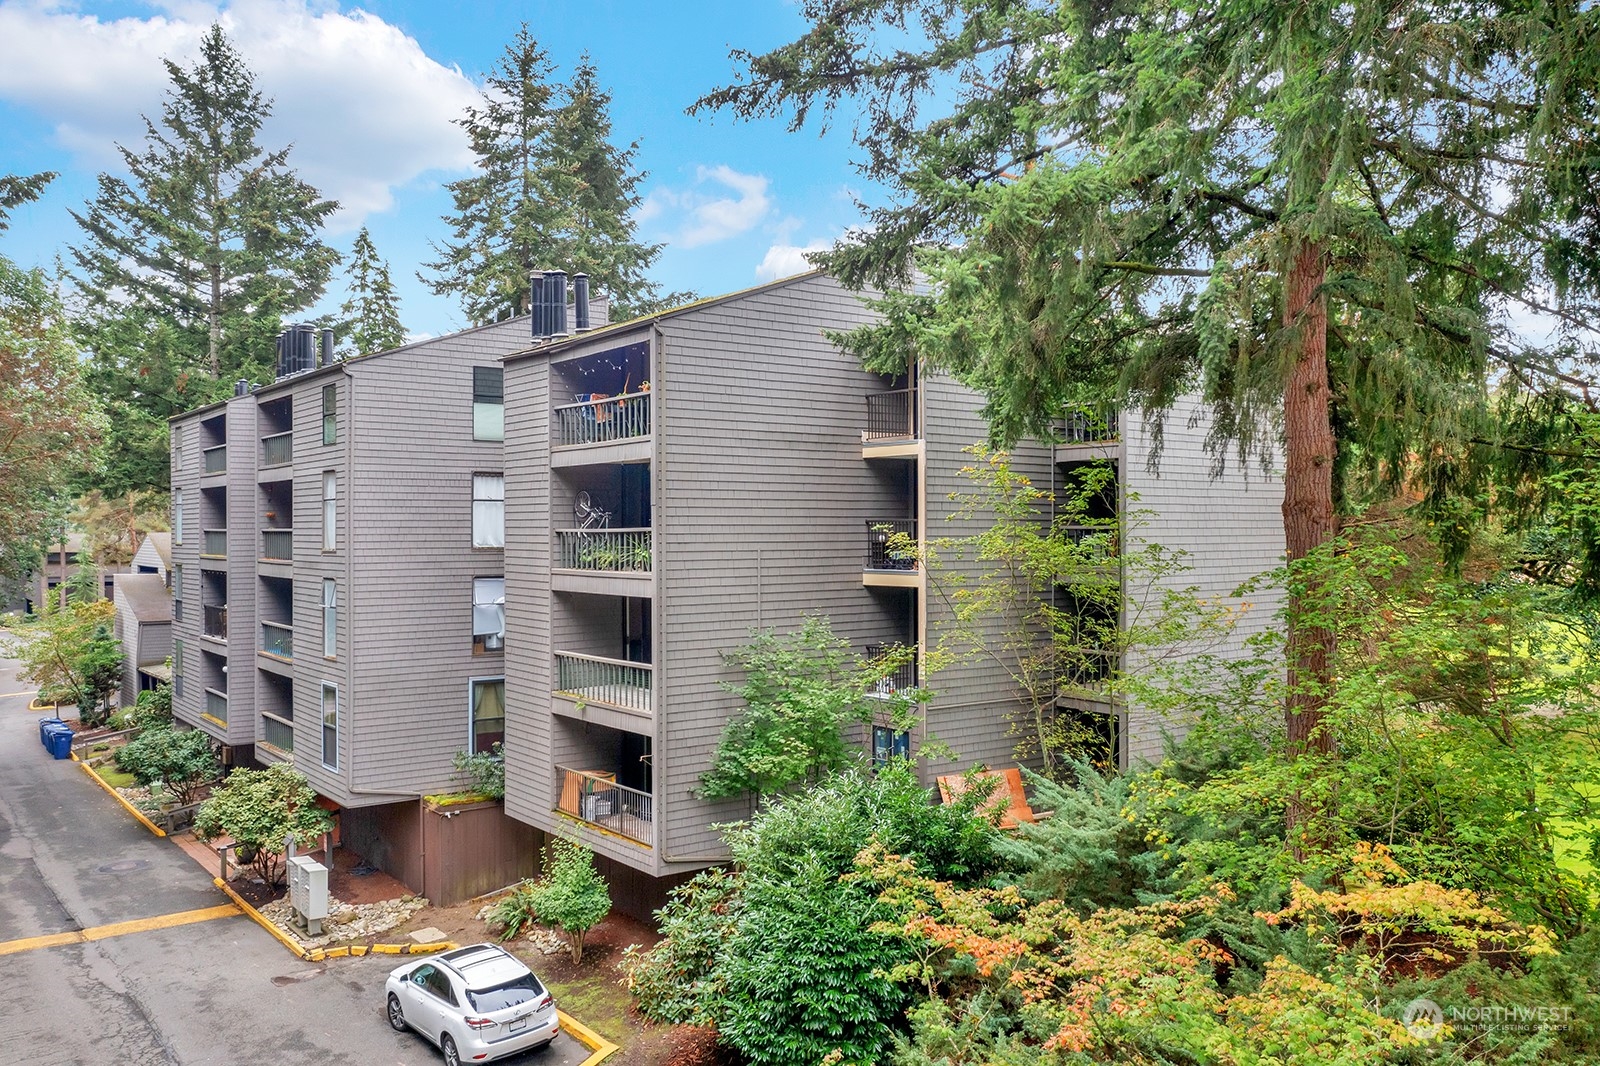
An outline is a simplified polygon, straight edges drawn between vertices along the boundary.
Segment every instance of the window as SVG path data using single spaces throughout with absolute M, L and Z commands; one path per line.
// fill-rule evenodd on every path
M 172 675 L 173 697 L 177 699 L 183 697 L 184 661 L 184 641 L 174 638 L 172 648 L 172 662 L 171 671 Z
M 873 741 L 872 762 L 875 767 L 885 765 L 892 759 L 906 759 L 910 757 L 910 731 L 896 730 L 889 726 L 875 725 L 873 729 Z
M 478 548 L 503 548 L 505 543 L 504 536 L 504 477 L 500 474 L 474 474 L 473 479 L 473 547 Z
M 322 542 L 322 551 L 333 551 L 336 547 L 337 525 L 337 495 L 336 474 L 331 471 L 325 471 L 322 476 L 323 537 Z
M 181 430 L 174 428 L 172 438 L 172 448 L 171 471 L 176 474 L 182 470 L 183 458 L 183 452 Z
M 322 388 L 322 439 L 324 445 L 331 445 L 337 443 L 337 386 L 330 384 Z
M 501 367 L 473 367 L 473 436 L 475 440 L 499 441 L 504 439 L 503 371 Z
M 170 570 L 171 577 L 172 617 L 173 621 L 182 621 L 183 613 L 183 569 L 181 564 L 174 564 Z
M 172 497 L 173 518 L 172 523 L 172 542 L 180 545 L 183 541 L 184 495 L 183 489 L 174 489 Z
M 470 738 L 471 752 L 475 754 L 491 752 L 494 745 L 504 741 L 505 719 L 505 683 L 503 678 L 474 680 L 470 682 Z
M 339 717 L 338 690 L 335 684 L 324 682 L 321 687 L 322 763 L 330 769 L 338 769 L 338 721 Z
M 474 578 L 473 587 L 473 639 L 472 651 L 475 656 L 504 648 L 505 623 L 505 581 L 503 577 Z
M 327 659 L 336 657 L 337 643 L 337 587 L 335 579 L 324 579 L 323 584 L 322 602 L 324 647 L 324 655 Z

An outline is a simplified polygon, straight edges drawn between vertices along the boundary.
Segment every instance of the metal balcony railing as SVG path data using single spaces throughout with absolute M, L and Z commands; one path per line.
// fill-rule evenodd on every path
M 1119 440 L 1118 413 L 1117 408 L 1107 405 L 1097 407 L 1083 407 L 1071 408 L 1066 412 L 1063 430 L 1063 442 L 1067 444 L 1091 444 Z
M 226 558 L 227 554 L 227 530 L 203 530 L 201 557 Z
M 894 520 L 879 519 L 866 521 L 867 537 L 867 550 L 864 565 L 867 570 L 913 571 L 919 568 L 914 546 L 894 543 L 896 534 L 903 534 L 914 543 L 917 535 L 917 524 L 915 520 L 903 519 Z
M 282 752 L 293 754 L 294 749 L 294 731 L 292 722 L 284 720 L 273 715 L 263 713 L 261 716 L 262 742 Z
M 557 564 L 558 568 L 608 572 L 650 572 L 652 568 L 652 537 L 650 528 L 628 528 L 624 529 L 556 530 L 558 549 Z
M 262 547 L 261 560 L 288 562 L 293 560 L 293 529 L 272 529 L 262 531 Z
M 203 605 L 203 635 L 211 638 L 226 641 L 228 636 L 228 609 L 226 604 L 220 605 L 208 605 Z
M 866 398 L 867 418 L 864 440 L 871 441 L 915 439 L 917 435 L 915 415 L 916 411 L 916 389 L 904 389 L 869 394 Z
M 873 680 L 867 695 L 882 698 L 892 697 L 898 693 L 913 689 L 917 686 L 918 660 L 914 652 L 910 659 L 901 663 L 883 676 Z M 876 663 L 892 654 L 903 650 L 904 646 L 899 644 L 878 643 L 866 645 L 865 658 L 870 663 Z
M 1061 535 L 1069 542 L 1082 548 L 1087 561 L 1096 564 L 1110 563 L 1115 560 L 1118 550 L 1118 531 L 1114 525 L 1069 525 L 1057 527 Z
M 557 766 L 556 771 L 562 785 L 557 810 L 583 821 L 599 826 L 640 843 L 651 844 L 653 836 L 653 797 L 649 793 L 617 784 L 613 773 L 578 770 Z
M 205 714 L 223 724 L 228 722 L 228 698 L 226 694 L 208 687 L 205 691 L 206 699 L 206 707 Z
M 617 396 L 604 396 L 597 394 L 579 394 L 577 403 L 559 406 L 555 409 L 557 446 L 568 446 L 602 442 L 611 442 L 648 436 L 651 432 L 651 396 L 649 392 L 636 392 Z
M 293 435 L 291 431 L 267 436 L 261 439 L 262 450 L 261 457 L 261 466 L 265 468 L 286 465 L 293 461 Z
M 1058 679 L 1059 687 L 1064 690 L 1097 691 L 1109 680 L 1118 660 L 1115 653 L 1109 650 L 1093 648 L 1081 648 L 1064 652 L 1060 661 Z
M 557 693 L 587 703 L 599 704 L 648 715 L 652 710 L 653 665 L 558 651 L 555 655 L 557 670 Z
M 261 652 L 285 660 L 293 658 L 293 626 L 264 620 L 261 624 Z
M 205 474 L 212 474 L 225 473 L 227 469 L 227 445 L 220 445 L 203 450 L 203 469 Z

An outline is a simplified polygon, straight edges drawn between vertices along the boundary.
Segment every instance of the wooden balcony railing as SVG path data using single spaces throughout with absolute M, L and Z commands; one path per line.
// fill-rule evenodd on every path
M 864 565 L 866 570 L 892 570 L 913 571 L 918 569 L 918 561 L 912 546 L 894 543 L 896 534 L 903 534 L 914 542 L 917 535 L 917 524 L 915 520 L 901 520 L 878 519 L 866 521 L 867 537 L 867 550 Z
M 649 392 L 637 392 L 616 396 L 603 396 L 596 394 L 580 394 L 578 403 L 559 406 L 555 409 L 557 447 L 617 441 L 648 436 L 651 432 L 651 397 Z
M 650 572 L 652 568 L 652 541 L 650 528 L 629 528 L 624 529 L 556 530 L 558 549 L 557 566 L 561 568 L 605 572 Z
M 914 651 L 909 658 L 873 681 L 868 692 L 870 696 L 888 698 L 917 687 L 918 661 Z M 897 644 L 878 643 L 866 645 L 865 656 L 869 663 L 875 663 L 905 649 L 903 645 Z
M 205 474 L 212 474 L 225 473 L 227 469 L 227 445 L 220 445 L 203 450 L 203 469 Z
M 653 797 L 649 793 L 617 784 L 614 774 L 602 771 L 575 770 L 557 766 L 556 771 L 561 788 L 558 810 L 582 821 L 599 826 L 640 843 L 651 844 L 653 840 Z
M 262 449 L 260 466 L 265 468 L 287 465 L 293 461 L 293 435 L 291 431 L 262 437 L 261 441 Z
M 604 705 L 647 715 L 652 712 L 653 665 L 558 651 L 555 655 L 557 670 L 557 694 L 589 703 Z
M 204 604 L 203 609 L 203 625 L 202 632 L 204 636 L 224 641 L 228 639 L 228 609 L 226 604 L 220 605 Z
M 203 537 L 201 553 L 201 557 L 220 558 L 227 558 L 227 530 L 203 530 Z
M 293 529 L 271 529 L 262 531 L 262 544 L 261 559 L 267 561 L 291 562 L 293 558 Z
M 261 716 L 262 742 L 282 752 L 292 754 L 294 750 L 294 731 L 292 722 L 264 712 Z
M 261 652 L 279 658 L 289 660 L 293 658 L 293 626 L 276 622 L 264 621 L 261 624 Z
M 866 398 L 867 412 L 867 422 L 864 437 L 865 441 L 906 440 L 916 438 L 916 392 L 913 388 L 868 394 Z

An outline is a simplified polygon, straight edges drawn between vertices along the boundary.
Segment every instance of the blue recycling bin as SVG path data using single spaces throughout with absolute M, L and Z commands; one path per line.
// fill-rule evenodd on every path
M 65 727 L 65 723 L 57 717 L 44 717 L 39 720 L 39 731 L 41 744 L 48 747 L 48 732 L 51 727 Z
M 49 736 L 49 749 L 52 756 L 58 760 L 64 760 L 70 758 L 71 752 L 71 746 L 74 735 L 72 731 L 63 725 L 60 729 L 53 729 Z

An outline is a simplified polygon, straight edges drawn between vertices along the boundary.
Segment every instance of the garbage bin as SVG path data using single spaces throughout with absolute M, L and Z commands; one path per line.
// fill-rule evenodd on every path
M 72 741 L 75 734 L 64 725 L 58 729 L 54 729 L 50 735 L 49 749 L 52 756 L 58 760 L 70 759 Z
M 48 747 L 48 734 L 49 728 L 55 726 L 64 727 L 65 725 L 63 721 L 57 717 L 44 717 L 39 720 L 39 731 L 41 744 Z

